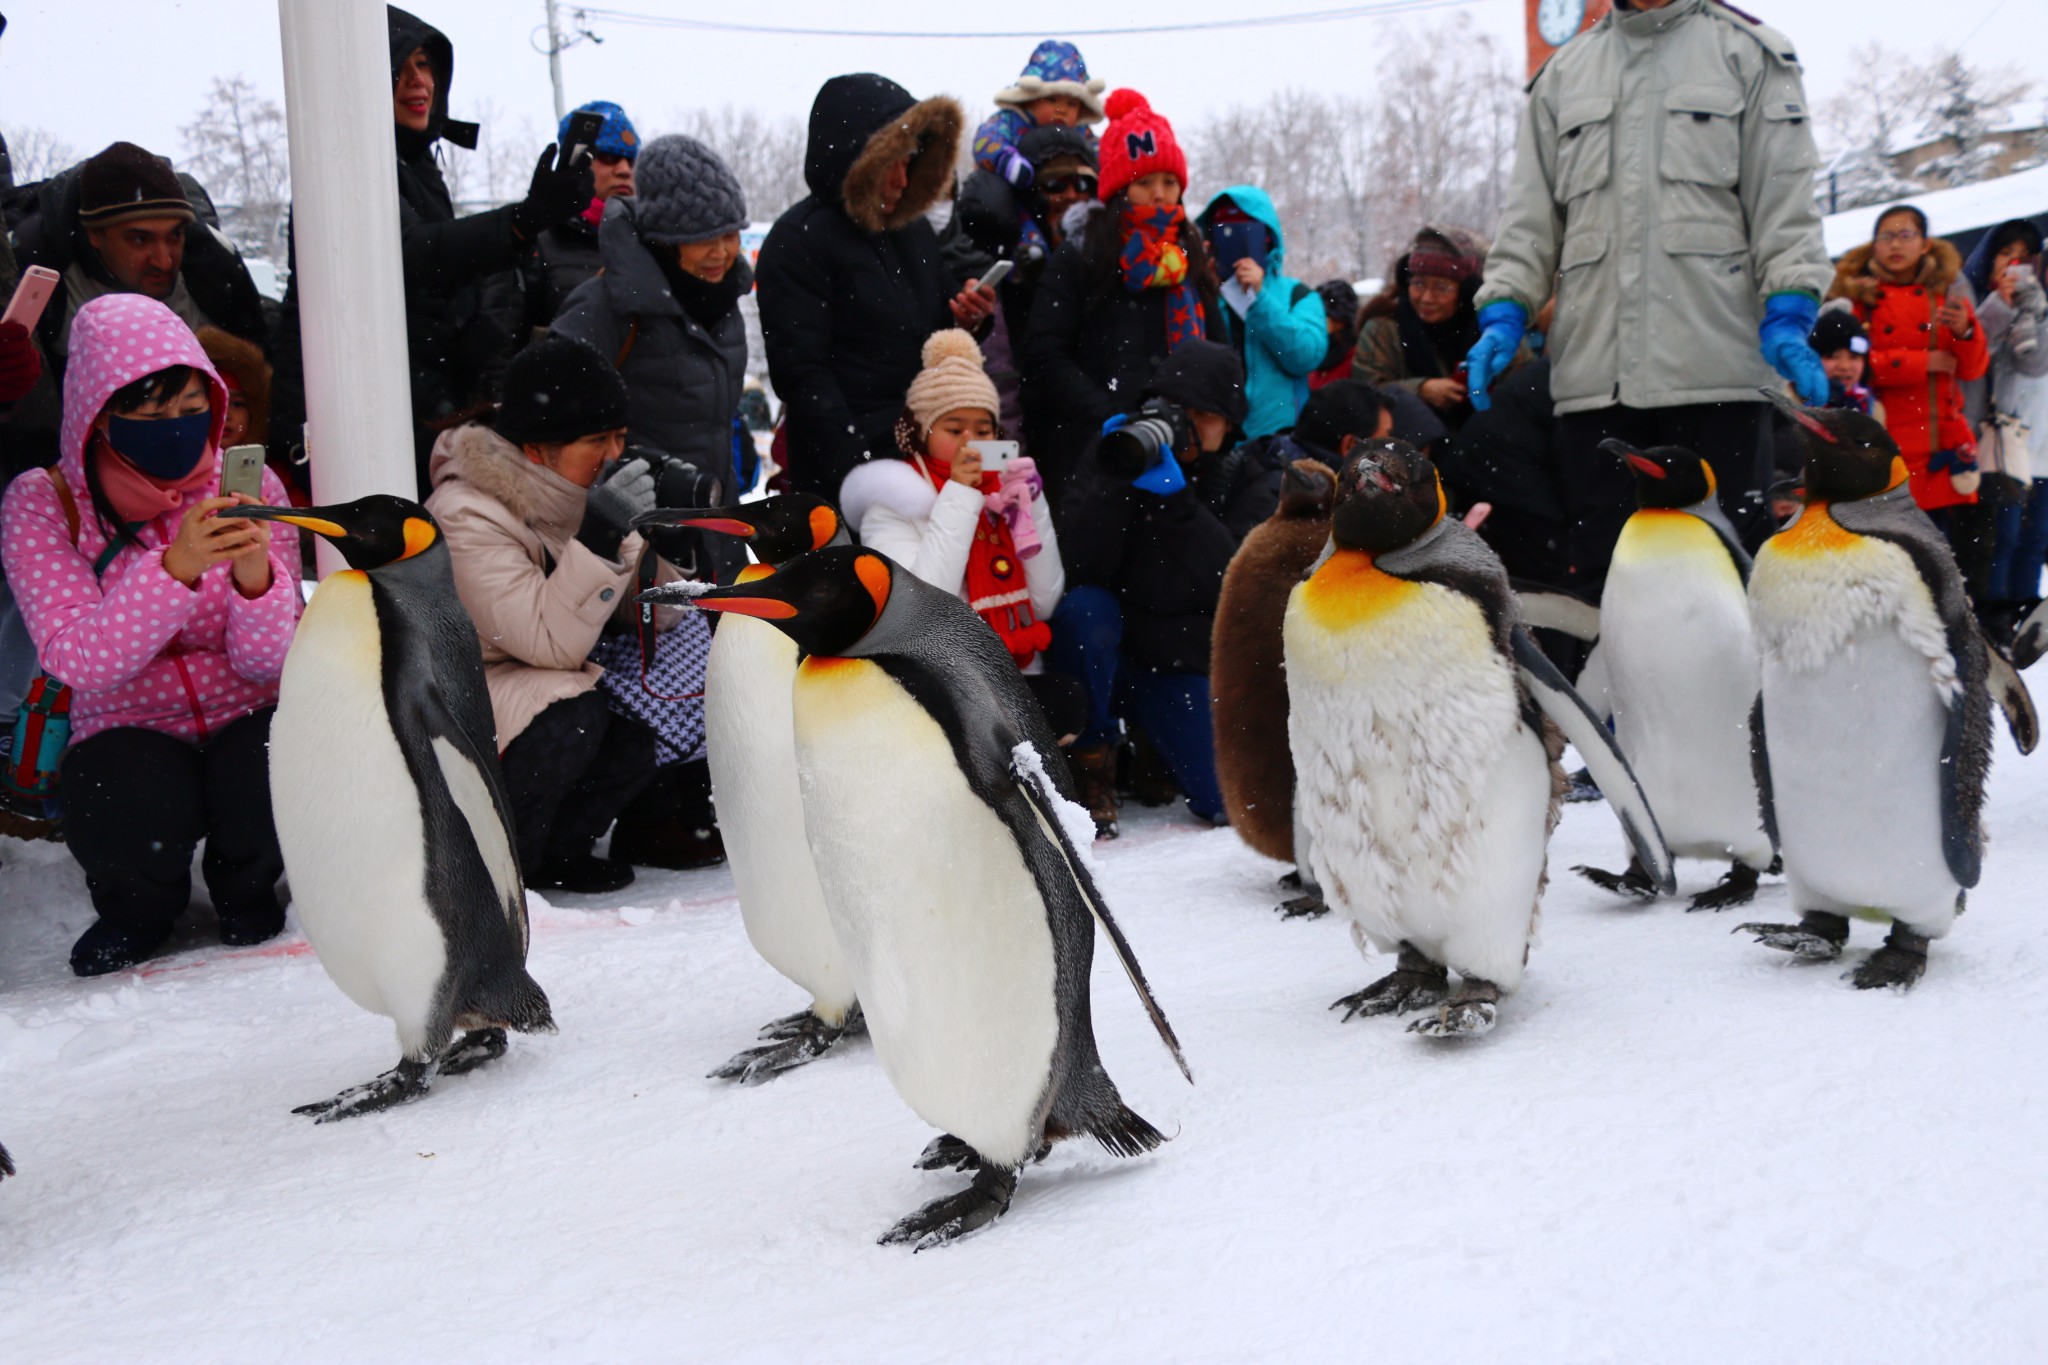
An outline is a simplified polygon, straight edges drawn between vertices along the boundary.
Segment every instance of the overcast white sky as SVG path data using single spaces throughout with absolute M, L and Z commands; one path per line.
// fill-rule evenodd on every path
M 211 76 L 241 74 L 275 98 L 283 95 L 276 0 L 0 0 L 10 23 L 0 45 L 0 125 L 48 127 L 84 155 L 123 138 L 179 159 L 184 151 L 178 130 L 199 107 Z M 564 55 L 567 100 L 614 98 L 645 128 L 659 132 L 673 110 L 732 103 L 802 117 L 822 80 L 843 71 L 879 70 L 920 95 L 947 91 L 978 107 L 1020 68 L 1030 39 L 866 40 L 710 34 L 592 22 L 604 44 L 581 43 Z M 1205 108 L 1254 99 L 1284 86 L 1370 96 L 1380 61 L 1392 46 L 1460 14 L 1522 62 L 1523 0 L 1469 0 L 1426 14 L 1214 34 L 1177 33 L 1078 40 L 1094 74 L 1142 89 L 1168 117 L 1194 122 Z M 1850 75 L 1850 49 L 1870 37 L 1918 54 L 1967 40 L 1966 55 L 1979 62 L 2015 62 L 2048 92 L 2048 0 L 1747 0 L 1747 7 L 1792 36 L 1808 71 L 1809 95 L 1820 100 Z M 418 0 L 407 6 L 448 32 L 456 48 L 453 113 L 472 118 L 490 100 L 512 125 L 524 116 L 542 131 L 553 121 L 547 63 L 535 44 L 544 0 Z M 897 29 L 1005 30 L 1026 27 L 1042 8 L 990 3 L 936 5 L 927 0 L 607 0 L 614 9 L 778 24 Z M 1337 0 L 1099 0 L 1056 8 L 1078 27 L 1104 27 L 1327 9 Z

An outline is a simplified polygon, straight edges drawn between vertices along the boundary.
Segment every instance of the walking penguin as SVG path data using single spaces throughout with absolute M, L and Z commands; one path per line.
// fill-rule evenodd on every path
M 1833 960 L 1848 943 L 1851 916 L 1890 922 L 1886 943 L 1849 974 L 1857 988 L 1909 987 L 1924 974 L 1930 941 L 1947 935 L 1980 873 L 1984 842 L 1981 815 L 1991 758 L 1991 706 L 2003 704 L 2022 752 L 2032 749 L 2035 725 L 2023 684 L 1977 627 L 1948 542 L 1911 499 L 1906 466 L 1884 425 L 1858 412 L 1802 408 L 1773 390 L 1766 393 L 1800 426 L 1805 455 L 1804 508 L 1760 551 L 1748 591 L 1762 680 L 1752 730 L 1765 811 L 1783 854 L 1788 890 L 1799 924 L 1744 924 L 1760 942 L 1807 960 Z
M 1558 761 L 1566 738 L 1575 743 L 1621 820 L 1639 858 L 1660 887 L 1671 889 L 1670 856 L 1639 788 L 1609 736 L 1521 625 L 1505 569 L 1477 534 L 1450 516 L 1434 464 L 1404 441 L 1376 440 L 1357 446 L 1339 474 L 1329 555 L 1293 593 L 1284 620 L 1291 744 L 1314 871 L 1331 905 L 1350 919 L 1358 946 L 1400 952 L 1396 971 L 1341 1001 L 1346 1018 L 1436 1007 L 1410 1030 L 1434 1037 L 1483 1034 L 1493 1028 L 1499 998 L 1520 984 L 1546 875 L 1546 849 L 1565 783 Z M 1447 979 L 1453 969 L 1463 979 L 1453 995 Z
M 1712 467 L 1690 450 L 1672 445 L 1639 449 L 1612 439 L 1601 447 L 1630 466 L 1640 502 L 1619 536 L 1599 606 L 1599 642 L 1578 679 L 1578 689 L 1598 716 L 1612 719 L 1617 746 L 1629 760 L 1674 855 L 1732 862 L 1719 884 L 1692 897 L 1690 910 L 1718 910 L 1749 902 L 1776 852 L 1764 825 L 1750 752 L 1749 718 L 1760 684 L 1745 589 L 1752 564 L 1721 508 Z M 1639 860 L 1620 874 L 1584 866 L 1575 870 L 1608 890 L 1650 899 L 1658 889 Z
M 1328 539 L 1328 520 L 1335 490 L 1335 471 L 1318 459 L 1294 459 L 1283 472 L 1279 504 L 1274 514 L 1249 533 L 1226 569 L 1214 623 L 1210 669 L 1217 775 L 1232 826 L 1247 845 L 1271 859 L 1293 862 L 1301 893 L 1279 906 L 1283 917 L 1315 917 L 1328 911 L 1308 865 L 1307 849 L 1297 846 L 1298 822 L 1295 815 L 1295 776 L 1287 739 L 1287 686 L 1283 660 L 1282 624 L 1289 595 L 1317 559 Z
M 975 1166 L 972 1186 L 900 1220 L 881 1240 L 935 1246 L 992 1223 L 1008 1208 L 1021 1166 L 1061 1137 L 1089 1135 L 1118 1156 L 1151 1150 L 1163 1135 L 1126 1106 L 1100 1063 L 1092 1030 L 1089 989 L 1095 920 L 1103 926 L 1159 1033 L 1186 1074 L 1178 1044 L 1097 889 L 1086 856 L 1093 829 L 1042 715 L 1000 640 L 958 597 L 923 583 L 880 554 L 847 546 L 822 549 L 754 582 L 710 591 L 670 584 L 642 597 L 764 619 L 788 634 L 804 654 L 792 697 L 804 816 L 829 914 L 847 959 L 876 1051 L 895 1090 L 921 1117 L 944 1130 L 918 1164 Z
M 772 625 L 735 614 L 720 622 L 711 647 L 704 680 L 707 755 L 719 822 L 749 940 L 766 962 L 813 997 L 808 1008 L 762 1027 L 760 1045 L 739 1052 L 710 1075 L 754 1085 L 821 1055 L 843 1037 L 864 1031 L 851 976 L 830 921 L 809 844 L 798 836 L 804 828 L 791 709 L 798 660 L 796 643 Z M 636 526 L 680 526 L 745 538 L 761 562 L 744 567 L 737 582 L 751 583 L 813 549 L 849 542 L 842 520 L 833 506 L 812 495 L 791 493 L 734 508 L 656 509 L 637 518 Z
M 238 515 L 286 522 L 333 540 L 351 568 L 327 576 L 305 611 L 286 659 L 271 737 L 270 774 L 277 832 L 299 921 L 330 977 L 356 1004 L 394 1020 L 403 1056 L 393 1071 L 297 1111 L 325 1122 L 388 1107 L 424 1096 L 436 1076 L 463 1073 L 504 1054 L 507 1031 L 554 1032 L 549 1001 L 524 968 L 529 934 L 524 891 L 504 794 L 476 631 L 456 594 L 446 545 L 431 514 L 413 501 L 381 494 L 326 508 L 246 507 Z

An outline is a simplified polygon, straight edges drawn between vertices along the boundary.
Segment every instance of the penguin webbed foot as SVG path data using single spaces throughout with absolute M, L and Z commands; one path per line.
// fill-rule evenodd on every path
M 1755 897 L 1760 881 L 1760 873 L 1754 868 L 1739 861 L 1734 863 L 1715 886 L 1694 895 L 1687 906 L 1688 912 L 1701 911 L 1719 911 L 1750 903 Z
M 881 1245 L 898 1245 L 911 1241 L 914 1253 L 950 1243 L 995 1222 L 1008 1210 L 1019 1177 L 1015 1168 L 993 1168 L 983 1165 L 977 1170 L 972 1183 L 963 1191 L 932 1201 L 899 1222 L 879 1239 Z
M 436 1072 L 432 1061 L 413 1061 L 408 1059 L 369 1082 L 345 1090 L 333 1098 L 294 1108 L 293 1114 L 312 1116 L 316 1123 L 325 1123 L 391 1108 L 424 1097 Z
M 1476 1037 L 1491 1032 L 1496 1022 L 1500 989 L 1493 983 L 1477 978 L 1465 978 L 1452 997 L 1442 1003 L 1436 1013 L 1414 1021 L 1408 1027 L 1409 1032 L 1435 1038 Z
M 742 1051 L 708 1074 L 711 1079 L 736 1080 L 743 1085 L 757 1085 L 823 1055 L 843 1038 L 864 1032 L 864 1022 L 856 1005 L 840 1026 L 830 1025 L 810 1010 L 774 1021 L 761 1029 L 758 1036 L 768 1042 Z
M 436 1069 L 439 1075 L 457 1075 L 464 1074 L 505 1055 L 509 1045 L 506 1030 L 496 1027 L 467 1031 L 438 1058 Z
M 1330 908 L 1319 892 L 1307 892 L 1301 895 L 1287 899 L 1274 908 L 1283 920 L 1319 918 L 1327 914 Z
M 950 1133 L 934 1138 L 922 1151 L 913 1164 L 914 1169 L 930 1171 L 956 1170 L 964 1172 L 978 1171 L 980 1167 L 980 1155 L 967 1143 Z
M 1895 923 L 1884 945 L 1851 972 L 1843 974 L 1860 990 L 1887 988 L 1908 990 L 1926 971 L 1929 938 Z
M 1587 865 L 1576 865 L 1573 870 L 1595 885 L 1611 893 L 1647 901 L 1656 899 L 1660 892 L 1659 886 L 1638 859 L 1632 857 L 1627 869 L 1620 874 Z
M 1370 1017 L 1430 1008 L 1441 1004 L 1449 990 L 1447 969 L 1412 949 L 1403 947 L 1395 971 L 1355 993 L 1333 1002 L 1329 1009 L 1346 1008 L 1341 1022 L 1348 1022 L 1355 1017 Z
M 1846 917 L 1822 911 L 1810 911 L 1803 914 L 1799 925 L 1748 923 L 1737 926 L 1733 932 L 1755 933 L 1757 943 L 1792 954 L 1799 959 L 1809 961 L 1828 961 L 1839 957 L 1848 939 L 1849 927 Z

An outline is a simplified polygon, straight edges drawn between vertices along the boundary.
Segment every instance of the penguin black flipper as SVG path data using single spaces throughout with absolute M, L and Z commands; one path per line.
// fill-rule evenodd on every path
M 1511 656 L 1526 694 L 1575 746 L 1619 820 L 1637 858 L 1666 895 L 1675 893 L 1675 865 L 1654 815 L 1625 757 L 1621 754 L 1608 730 L 1522 626 L 1516 625 L 1510 634 Z
M 1600 633 L 1600 617 L 1599 606 L 1567 592 L 1529 580 L 1511 578 L 1510 582 L 1519 606 L 1522 621 L 1531 628 L 1550 629 L 1588 643 L 1598 640 Z
M 1031 807 L 1042 830 L 1056 841 L 1067 871 L 1082 898 L 1109 939 L 1132 986 L 1160 1038 L 1173 1057 L 1185 1079 L 1192 1083 L 1192 1076 L 1177 1036 L 1157 1002 L 1130 945 L 1110 912 L 1061 817 L 1060 802 L 1072 805 L 1056 791 L 1043 765 L 1043 756 L 1021 744 L 1012 769 L 1019 793 Z
M 2017 629 L 2011 653 L 2012 662 L 2017 669 L 2023 670 L 2029 668 L 2048 652 L 2048 600 L 2033 609 Z
M 1760 692 L 1751 709 L 1749 726 L 1751 766 L 1759 801 L 1759 809 L 1763 829 L 1775 852 L 1780 844 L 1775 807 L 1774 789 L 1766 741 L 1766 722 L 1762 696 Z
M 2039 720 L 2029 691 L 2012 661 L 1994 645 L 1987 640 L 1988 682 L 1995 700 L 2005 715 L 2010 733 L 2021 754 L 2030 754 L 2037 747 L 2040 735 Z
M 1992 754 L 1992 735 L 1989 649 L 1969 604 L 1953 552 L 1939 530 L 1912 501 L 1905 483 L 1875 496 L 1832 504 L 1828 512 L 1846 530 L 1896 545 L 1909 556 L 1932 598 L 1955 670 L 1959 690 L 1949 705 L 1942 751 L 1941 810 L 1945 859 L 1959 886 L 1975 887 L 1981 874 L 1984 839 L 1981 818 Z
M 0 1146 L 0 1178 L 16 1175 L 16 1169 L 10 1156 L 4 1146 Z

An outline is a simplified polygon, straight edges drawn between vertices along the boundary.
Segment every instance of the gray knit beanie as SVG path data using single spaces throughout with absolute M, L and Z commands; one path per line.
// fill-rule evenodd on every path
M 749 221 L 742 190 L 728 166 L 707 145 L 686 135 L 670 134 L 647 142 L 635 164 L 634 218 L 641 240 L 654 244 L 673 245 L 703 241 L 740 231 Z

